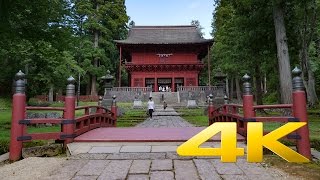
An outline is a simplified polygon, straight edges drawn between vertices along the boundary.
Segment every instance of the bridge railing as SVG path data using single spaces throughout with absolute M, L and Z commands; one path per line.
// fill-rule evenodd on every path
M 293 80 L 293 91 L 292 95 L 293 103 L 291 104 L 265 105 L 254 105 L 251 83 L 249 82 L 250 78 L 247 74 L 243 78 L 244 81 L 243 86 L 243 105 L 228 104 L 228 99 L 225 95 L 225 105 L 215 108 L 213 104 L 213 96 L 209 95 L 210 99 L 208 110 L 209 121 L 209 125 L 210 125 L 216 122 L 237 122 L 237 129 L 238 133 L 246 137 L 247 135 L 247 122 L 276 122 L 280 123 L 295 122 L 304 122 L 308 123 L 307 114 L 306 96 L 305 94 L 303 82 L 301 77 L 301 70 L 295 68 L 292 72 L 294 77 Z M 298 129 L 295 133 L 290 134 L 285 138 L 295 141 L 297 146 L 297 151 L 301 154 L 310 159 L 311 158 L 311 154 L 308 124 Z M 270 117 L 257 116 L 257 110 L 265 110 L 267 109 L 278 109 L 285 110 L 288 115 L 286 116 L 268 116 Z M 266 134 L 269 132 L 263 132 Z
M 102 127 L 115 127 L 117 118 L 116 116 L 117 112 L 115 97 L 113 97 L 113 102 L 110 110 L 107 109 L 101 106 L 91 106 L 75 107 L 75 87 L 74 85 L 75 81 L 73 77 L 68 78 L 68 82 L 64 107 L 26 107 L 25 83 L 24 74 L 20 71 L 16 74 L 15 93 L 13 96 L 12 117 L 11 127 L 10 144 L 9 151 L 10 149 L 9 160 L 14 161 L 19 160 L 21 157 L 23 142 L 35 140 L 47 140 L 51 139 L 61 141 L 64 143 L 64 147 L 69 143 L 73 142 L 74 138 L 79 135 L 95 128 Z M 61 129 L 57 132 L 28 133 L 28 126 L 35 125 L 38 124 L 47 124 L 60 125 Z M 27 111 L 57 111 L 61 113 L 61 118 L 26 118 Z

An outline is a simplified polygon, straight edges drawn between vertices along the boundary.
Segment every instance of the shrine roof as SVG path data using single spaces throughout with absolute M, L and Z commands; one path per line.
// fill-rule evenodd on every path
M 196 27 L 197 26 L 133 26 L 129 31 L 128 38 L 124 40 L 115 40 L 116 43 L 121 44 L 209 44 L 213 43 L 213 39 L 206 39 L 202 38 Z

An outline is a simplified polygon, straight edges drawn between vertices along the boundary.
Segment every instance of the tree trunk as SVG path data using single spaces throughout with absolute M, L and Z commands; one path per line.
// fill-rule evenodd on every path
M 302 50 L 301 51 L 301 58 L 300 56 L 301 61 L 301 65 L 303 74 L 302 78 L 305 86 L 307 95 L 307 99 L 309 106 L 313 106 L 319 102 L 316 92 L 315 85 L 315 81 L 314 74 L 311 69 L 310 64 L 307 47 L 308 46 L 304 45 Z
M 256 101 L 257 105 L 261 105 L 263 104 L 262 97 L 262 90 L 261 83 L 262 85 L 261 73 L 260 69 L 258 65 L 259 64 L 256 64 L 255 73 L 255 84 L 256 88 L 255 86 L 256 92 Z
M 303 79 L 307 94 L 307 98 L 309 106 L 313 106 L 318 102 L 318 98 L 316 93 L 315 84 L 315 80 L 313 70 L 312 72 L 310 63 L 309 54 L 309 47 L 314 35 L 317 22 L 316 17 L 316 12 L 317 11 L 313 10 L 312 15 L 309 19 L 306 3 L 305 5 L 303 27 L 301 30 L 301 44 L 300 57 L 300 61 L 302 69 Z
M 268 93 L 267 92 L 267 77 L 265 73 L 264 80 L 264 94 Z
M 86 86 L 86 95 L 90 95 L 91 89 L 90 91 L 91 87 L 91 77 L 89 74 L 89 80 Z
M 91 82 L 91 91 L 90 95 L 97 95 L 96 82 L 97 79 L 96 75 L 92 75 Z M 98 45 L 99 39 L 99 32 L 96 28 L 94 31 L 94 49 L 97 49 L 99 44 Z M 93 65 L 95 69 L 96 68 L 98 67 L 98 57 L 96 57 L 96 54 L 93 61 Z M 98 7 L 99 7 L 97 3 L 96 5 L 96 12 L 98 15 Z M 98 17 L 96 17 L 96 21 L 98 22 Z
M 229 80 L 230 79 L 226 78 L 226 91 L 225 89 L 226 95 L 229 99 L 230 98 L 229 95 Z
M 230 97 L 229 97 L 231 101 L 233 100 L 234 90 L 234 77 L 231 77 L 230 88 Z
M 289 104 L 292 103 L 292 83 L 291 72 L 289 54 L 287 42 L 286 32 L 284 18 L 283 9 L 280 3 L 278 3 L 274 2 L 273 13 L 274 22 L 276 38 L 277 51 L 278 63 L 279 67 L 280 87 L 281 99 L 281 103 Z
M 236 90 L 237 100 L 240 101 L 241 101 L 242 97 L 241 96 L 240 84 L 238 74 L 235 78 L 236 84 Z
M 53 93 L 54 90 L 53 85 L 51 85 L 49 90 L 48 99 L 48 100 L 51 104 L 53 101 L 53 95 L 54 91 Z

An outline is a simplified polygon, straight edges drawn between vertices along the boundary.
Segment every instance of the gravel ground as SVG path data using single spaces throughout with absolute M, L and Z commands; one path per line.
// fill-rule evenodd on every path
M 66 161 L 66 158 L 46 158 L 34 157 L 30 157 L 14 163 L 5 165 L 1 167 L 0 168 L 0 179 L 7 180 L 35 180 L 42 179 L 45 177 L 49 176 L 50 173 L 55 170 L 60 168 L 62 164 Z

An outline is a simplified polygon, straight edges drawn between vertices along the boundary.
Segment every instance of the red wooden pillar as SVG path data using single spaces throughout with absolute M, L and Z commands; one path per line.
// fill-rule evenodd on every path
M 12 116 L 11 128 L 10 141 L 9 152 L 10 150 L 9 159 L 12 161 L 16 161 L 20 159 L 21 158 L 22 148 L 22 141 L 19 141 L 18 138 L 23 136 L 23 125 L 19 124 L 19 121 L 25 119 L 25 108 L 26 104 L 25 87 L 25 74 L 20 71 L 15 76 L 16 80 L 15 85 L 15 94 L 13 95 Z
M 121 87 L 121 74 L 122 60 L 122 46 L 120 46 L 120 51 L 119 64 L 119 78 L 118 76 L 119 80 L 119 87 Z
M 154 88 L 154 92 L 158 92 L 159 86 L 158 88 L 157 78 L 155 76 L 155 83 Z
M 254 103 L 254 100 L 252 92 L 252 87 L 250 82 L 249 82 L 251 78 L 247 74 L 243 76 L 243 82 L 244 80 L 243 87 L 243 112 L 244 116 L 243 127 L 244 132 L 241 133 L 243 133 L 242 135 L 246 136 L 247 134 L 247 122 L 254 117 L 255 117 L 255 112 L 253 107 Z M 237 127 L 240 129 L 242 128 Z
M 75 123 L 75 99 L 76 101 L 75 92 L 75 87 L 74 82 L 75 84 L 75 80 L 72 76 L 67 79 L 68 83 L 66 91 L 65 101 L 64 114 L 65 123 L 62 124 L 62 135 L 61 139 L 64 139 L 64 146 L 65 148 L 67 144 L 73 142 L 74 137 Z
M 292 72 L 294 77 L 292 83 L 293 81 L 293 92 L 292 96 L 293 100 L 293 113 L 294 117 L 298 118 L 300 122 L 306 122 L 307 124 L 297 130 L 297 134 L 302 138 L 297 140 L 297 149 L 299 153 L 309 159 L 311 159 L 312 158 L 311 153 L 310 141 L 309 136 L 309 131 L 307 113 L 307 108 L 306 97 L 304 89 L 305 88 L 301 76 L 301 70 L 296 67 Z
M 213 96 L 211 93 L 209 96 L 209 100 L 208 113 L 209 123 L 209 127 L 213 122 L 214 124 L 213 119 L 214 114 L 213 114 L 215 107 L 214 109 L 213 100 Z

